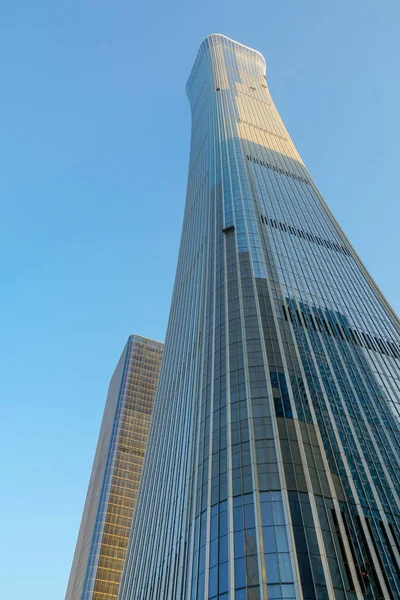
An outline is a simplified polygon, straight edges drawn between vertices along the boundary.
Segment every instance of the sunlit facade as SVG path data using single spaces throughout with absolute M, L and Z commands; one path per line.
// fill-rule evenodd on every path
M 192 111 L 192 134 L 187 196 L 178 265 L 164 355 L 140 489 L 118 600 L 239 600 L 296 599 L 311 600 L 400 599 L 400 471 L 399 458 L 400 340 L 398 319 L 378 289 L 320 195 L 280 119 L 267 87 L 265 59 L 257 52 L 220 35 L 210 35 L 202 43 L 186 88 Z
M 117 598 L 120 581 L 136 499 L 160 368 L 164 344 L 134 334 L 128 340 L 111 380 L 80 529 L 65 600 L 112 600 Z

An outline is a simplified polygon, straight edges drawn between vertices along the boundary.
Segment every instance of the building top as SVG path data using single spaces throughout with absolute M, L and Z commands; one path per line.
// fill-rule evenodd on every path
M 266 63 L 265 59 L 261 53 L 222 34 L 217 33 L 211 34 L 206 37 L 201 44 L 194 63 L 193 67 L 189 76 L 186 89 L 189 90 L 195 77 L 204 54 L 208 50 L 212 47 L 223 45 L 227 47 L 231 46 L 235 51 L 247 54 L 249 58 L 258 62 L 263 66 L 264 70 L 266 69 Z
M 155 345 L 161 346 L 161 347 L 165 345 L 161 342 L 157 340 L 136 334 L 131 334 L 128 339 L 129 342 L 141 341 L 142 342 L 150 342 Z

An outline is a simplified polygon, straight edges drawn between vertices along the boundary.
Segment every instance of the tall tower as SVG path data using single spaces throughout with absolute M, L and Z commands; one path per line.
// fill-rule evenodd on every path
M 257 52 L 218 34 L 203 40 L 186 88 L 193 115 L 188 187 L 178 266 L 162 366 L 139 496 L 118 600 L 237 600 L 298 599 L 311 600 L 400 599 L 399 443 L 400 353 L 399 321 L 322 199 L 287 132 L 274 105 L 267 86 L 264 58 Z
M 128 340 L 111 380 L 80 529 L 65 600 L 112 600 L 117 598 L 120 581 L 134 509 L 143 460 L 162 356 L 163 344 L 137 335 L 131 335 Z

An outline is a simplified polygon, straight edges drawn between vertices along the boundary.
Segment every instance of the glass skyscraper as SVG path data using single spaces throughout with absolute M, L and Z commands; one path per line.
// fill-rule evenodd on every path
M 111 380 L 80 529 L 65 600 L 113 600 L 117 597 L 137 493 L 160 368 L 164 344 L 133 334 L 128 340 Z
M 400 489 L 399 485 L 400 351 L 399 320 L 379 290 L 323 200 L 282 123 L 267 88 L 265 60 L 260 53 L 220 35 L 211 35 L 202 42 L 186 87 L 192 111 L 191 150 L 186 203 L 178 265 L 164 355 L 138 499 L 118 600 L 241 600 L 294 599 L 313 600 L 400 599 Z

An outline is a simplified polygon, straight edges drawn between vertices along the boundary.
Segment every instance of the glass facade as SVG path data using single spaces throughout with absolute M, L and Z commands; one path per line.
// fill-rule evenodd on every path
M 400 470 L 399 466 L 400 380 L 400 331 L 398 318 L 378 289 L 320 195 L 280 119 L 267 87 L 265 59 L 257 52 L 221 35 L 210 35 L 202 43 L 186 88 L 193 116 L 187 197 L 174 293 L 142 480 L 118 600 L 239 600 L 296 599 L 311 600 L 400 599 Z
M 117 598 L 121 576 L 136 499 L 160 368 L 164 344 L 134 334 L 128 340 L 111 381 L 98 442 L 81 525 L 65 600 L 111 600 Z

